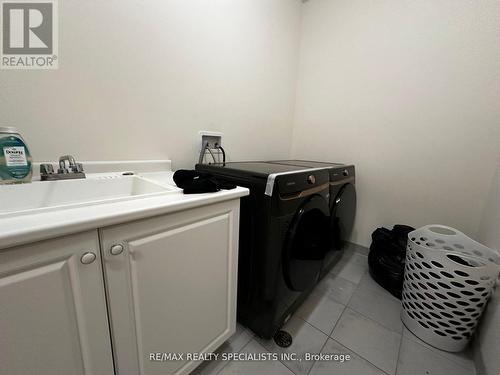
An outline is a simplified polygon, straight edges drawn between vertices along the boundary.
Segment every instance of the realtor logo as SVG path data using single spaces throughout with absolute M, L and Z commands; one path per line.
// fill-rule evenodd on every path
M 57 47 L 57 3 L 53 0 L 2 0 L 1 7 L 2 34 L 1 63 L 1 69 L 57 69 L 58 65 Z

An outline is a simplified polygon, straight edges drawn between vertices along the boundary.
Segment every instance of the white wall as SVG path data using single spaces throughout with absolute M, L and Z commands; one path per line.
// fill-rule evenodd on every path
M 300 0 L 106 0 L 63 0 L 59 2 L 60 26 L 59 71 L 0 71 L 0 126 L 17 126 L 27 140 L 36 160 L 55 160 L 60 154 L 70 153 L 81 160 L 112 160 L 172 158 L 174 168 L 192 167 L 197 159 L 199 130 L 215 130 L 224 132 L 224 143 L 232 159 L 281 158 L 289 156 L 300 23 Z
M 19 127 L 30 145 L 36 160 L 52 160 L 61 154 L 71 153 L 81 160 L 107 160 L 172 158 L 174 168 L 191 167 L 198 157 L 198 130 L 215 130 L 224 132 L 224 142 L 232 160 L 296 157 L 356 163 L 358 176 L 359 210 L 353 241 L 367 246 L 374 227 L 402 222 L 416 226 L 433 222 L 451 225 L 472 235 L 476 234 L 500 139 L 500 46 L 498 42 L 500 6 L 499 1 L 440 0 L 367 1 L 363 0 L 311 0 L 302 5 L 299 0 L 85 0 L 60 0 L 60 68 L 56 71 L 0 71 L 0 124 Z
M 492 178 L 500 141 L 500 23 L 500 1 L 439 0 L 375 0 L 311 0 L 303 5 L 301 44 L 292 152 L 293 157 L 356 163 L 359 200 L 357 222 L 352 241 L 365 245 L 370 244 L 370 234 L 378 225 L 391 226 L 395 223 L 406 223 L 417 227 L 429 223 L 447 224 L 474 236 L 477 232 L 485 197 Z
M 482 364 L 478 369 L 478 375 L 497 375 L 500 367 L 500 284 L 497 283 L 496 293 L 491 298 L 480 326 L 476 343 L 476 348 L 480 355 L 475 357 L 481 360 Z M 500 250 L 500 159 L 499 159 L 495 178 L 492 185 L 484 214 L 482 219 L 478 237 L 479 241 L 492 248 Z
M 500 158 L 498 158 L 496 173 L 493 180 L 485 206 L 478 234 L 478 239 L 487 246 L 500 250 Z

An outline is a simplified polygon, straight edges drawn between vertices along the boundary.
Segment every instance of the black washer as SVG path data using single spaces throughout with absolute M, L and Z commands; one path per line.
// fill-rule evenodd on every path
M 329 247 L 329 204 L 328 200 L 329 188 L 329 173 L 327 169 L 284 165 L 262 162 L 238 162 L 206 165 L 198 164 L 195 169 L 213 174 L 219 179 L 250 189 L 250 195 L 242 198 L 240 206 L 240 221 L 237 316 L 240 322 L 250 328 L 259 336 L 270 339 L 283 324 L 286 318 L 298 308 L 300 302 L 310 291 L 319 279 Z

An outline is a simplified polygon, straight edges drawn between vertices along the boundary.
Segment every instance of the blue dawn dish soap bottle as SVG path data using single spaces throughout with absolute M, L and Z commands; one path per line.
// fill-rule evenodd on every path
M 16 128 L 12 127 L 0 127 L 0 184 L 16 183 L 31 182 L 32 176 L 32 159 L 28 148 L 26 144 Z

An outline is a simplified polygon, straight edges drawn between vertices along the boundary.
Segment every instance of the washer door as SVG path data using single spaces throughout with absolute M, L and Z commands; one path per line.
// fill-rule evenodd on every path
M 316 284 L 318 279 L 329 244 L 328 233 L 328 203 L 320 196 L 312 196 L 309 200 L 304 203 L 298 211 L 293 219 L 288 231 L 285 246 L 283 260 L 283 268 L 286 283 L 291 290 L 298 291 L 304 291 Z
M 353 229 L 356 210 L 356 191 L 354 185 L 349 183 L 342 186 L 336 196 L 334 202 L 332 209 L 331 216 L 332 246 L 334 250 L 341 250 L 345 242 L 349 239 Z

